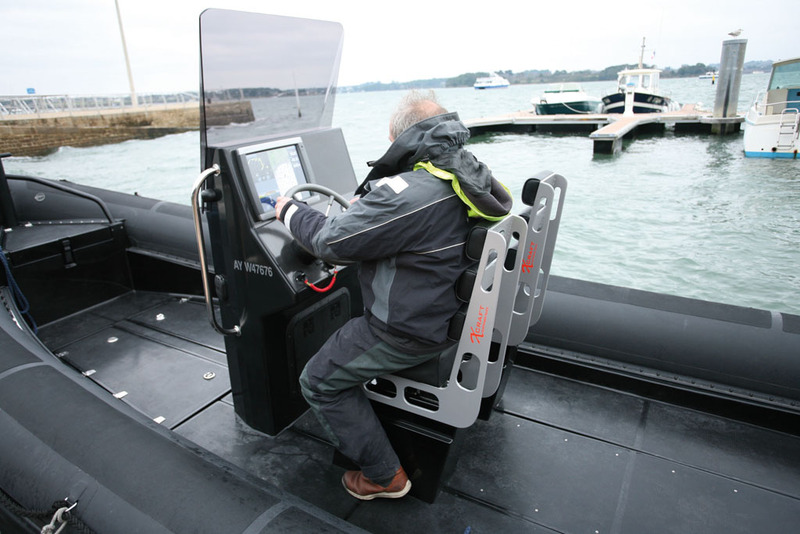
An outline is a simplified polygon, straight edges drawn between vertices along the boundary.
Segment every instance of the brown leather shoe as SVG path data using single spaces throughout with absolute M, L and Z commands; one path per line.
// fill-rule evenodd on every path
M 399 498 L 405 496 L 409 491 L 411 487 L 411 483 L 402 467 L 400 467 L 390 483 L 385 487 L 374 483 L 369 479 L 365 477 L 361 471 L 346 471 L 342 478 L 342 482 L 346 490 L 353 496 L 362 500 L 371 500 L 377 498 Z

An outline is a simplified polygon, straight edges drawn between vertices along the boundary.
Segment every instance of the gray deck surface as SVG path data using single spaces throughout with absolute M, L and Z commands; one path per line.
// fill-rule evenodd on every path
M 277 437 L 268 437 L 245 426 L 233 411 L 222 338 L 209 327 L 202 303 L 155 293 L 132 293 L 41 329 L 41 339 L 61 357 L 114 394 L 128 392 L 120 399 L 189 439 L 283 491 L 289 492 L 370 532 L 482 533 L 487 532 L 662 533 L 795 533 L 800 523 L 800 437 L 666 402 L 521 367 L 514 367 L 499 411 L 465 431 L 464 444 L 456 469 L 433 505 L 410 497 L 397 501 L 356 502 L 339 485 L 343 469 L 332 464 L 333 449 L 322 436 L 315 420 L 307 414 Z

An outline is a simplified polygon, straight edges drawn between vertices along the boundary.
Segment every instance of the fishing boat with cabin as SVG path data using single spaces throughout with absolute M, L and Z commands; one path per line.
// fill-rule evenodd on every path
M 653 113 L 678 110 L 681 106 L 660 90 L 660 69 L 644 67 L 643 62 L 645 43 L 644 38 L 643 40 L 637 68 L 625 69 L 618 73 L 617 90 L 603 97 L 603 113 L 619 113 L 623 114 L 642 113 Z

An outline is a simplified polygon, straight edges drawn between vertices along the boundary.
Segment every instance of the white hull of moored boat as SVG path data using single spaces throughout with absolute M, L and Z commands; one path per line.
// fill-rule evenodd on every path
M 797 111 L 778 115 L 767 115 L 759 114 L 755 105 L 748 113 L 745 120 L 744 137 L 744 149 L 746 157 L 785 158 L 797 158 L 800 147 L 800 140 L 798 136 L 800 115 Z
M 800 145 L 800 57 L 773 63 L 773 69 L 767 89 L 757 95 L 745 118 L 744 145 L 745 157 L 788 158 L 796 159 Z

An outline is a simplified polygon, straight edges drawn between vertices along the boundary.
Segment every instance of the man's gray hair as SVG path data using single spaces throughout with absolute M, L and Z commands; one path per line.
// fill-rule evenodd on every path
M 440 105 L 433 90 L 423 91 L 413 90 L 403 97 L 390 119 L 390 135 L 394 140 L 406 129 L 423 120 L 440 114 L 447 113 L 447 110 Z

